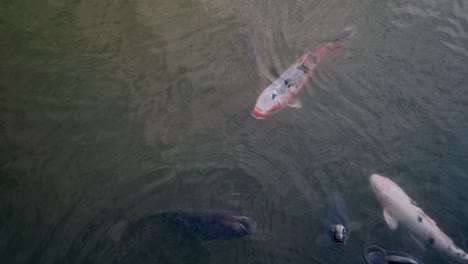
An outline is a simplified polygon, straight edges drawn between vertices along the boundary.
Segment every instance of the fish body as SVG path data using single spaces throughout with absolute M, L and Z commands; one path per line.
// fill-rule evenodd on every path
M 303 55 L 262 92 L 258 98 L 252 114 L 256 119 L 264 119 L 270 115 L 279 111 L 286 106 L 299 107 L 299 103 L 295 99 L 296 95 L 301 91 L 304 86 L 311 78 L 318 64 L 328 55 L 332 52 L 342 47 L 343 41 L 353 35 L 356 29 L 353 25 L 347 28 L 339 34 L 335 41 L 326 44 L 318 48 Z
M 397 251 L 375 251 L 377 252 L 373 252 L 369 253 L 368 257 L 369 261 L 370 264 L 424 264 L 422 261 L 406 253 Z
M 388 178 L 375 174 L 370 177 L 370 183 L 375 194 L 383 209 L 384 218 L 391 229 L 395 230 L 400 224 L 406 227 L 409 231 L 411 235 L 416 241 L 421 242 L 439 250 L 456 260 L 464 262 L 468 262 L 468 256 L 465 252 L 455 245 L 451 238 L 450 238 L 439 229 L 435 221 L 425 214 L 423 210 L 417 206 L 415 202 L 395 183 Z
M 149 214 L 140 218 L 135 221 L 123 221 L 117 224 L 112 228 L 110 233 L 113 240 L 117 241 L 143 226 L 152 225 L 159 225 L 163 223 L 167 224 L 181 231 L 193 234 L 199 237 L 203 240 L 224 240 L 236 238 L 254 234 L 256 230 L 256 223 L 253 219 L 235 212 L 219 210 L 182 210 L 178 209 L 162 212 L 158 212 Z
M 347 215 L 347 211 L 345 205 L 341 197 L 338 193 L 334 193 L 328 197 L 328 202 L 327 209 L 327 213 L 325 221 L 325 226 L 327 233 L 332 240 L 333 241 L 338 244 L 345 244 L 350 234 L 349 227 L 349 223 Z
M 235 212 L 219 210 L 205 210 L 201 211 L 189 210 L 173 210 L 175 211 L 164 212 L 163 215 L 169 222 L 179 227 L 185 228 L 190 232 L 196 234 L 204 240 L 223 240 L 241 237 L 254 234 L 256 230 L 256 222 L 248 217 Z

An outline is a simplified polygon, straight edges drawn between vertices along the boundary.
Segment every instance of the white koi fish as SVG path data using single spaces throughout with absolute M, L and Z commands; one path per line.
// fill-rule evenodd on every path
M 314 50 L 303 55 L 292 65 L 277 79 L 262 92 L 258 98 L 254 109 L 252 112 L 253 117 L 260 119 L 264 119 L 271 114 L 279 111 L 285 106 L 300 107 L 300 103 L 295 100 L 294 98 L 302 89 L 312 76 L 318 63 L 322 61 L 327 55 L 343 46 L 343 41 L 351 37 L 356 30 L 356 27 L 350 26 L 340 33 L 334 41 L 326 44 Z
M 383 207 L 383 212 L 386 222 L 392 230 L 396 229 L 400 223 L 408 229 L 412 237 L 417 241 L 422 242 L 443 252 L 456 260 L 464 262 L 468 262 L 468 256 L 464 251 L 457 247 L 451 239 L 439 229 L 435 221 L 425 214 L 422 209 L 418 207 L 414 201 L 394 182 L 387 178 L 374 173 L 370 178 L 370 182 L 373 190 L 378 200 Z

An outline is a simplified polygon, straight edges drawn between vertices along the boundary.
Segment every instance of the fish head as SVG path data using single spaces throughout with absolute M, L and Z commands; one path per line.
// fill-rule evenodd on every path
M 260 119 L 264 119 L 270 115 L 279 111 L 288 103 L 288 93 L 283 89 L 277 89 L 277 84 L 272 84 L 264 90 L 257 100 L 256 104 L 252 113 L 253 117 Z
M 383 203 L 389 199 L 389 191 L 396 186 L 397 186 L 394 182 L 387 178 L 383 176 L 381 176 L 377 174 L 373 174 L 370 178 L 370 180 L 371 186 L 375 194 L 380 202 Z
M 370 178 L 370 181 L 374 190 L 374 191 L 378 191 L 387 190 L 392 187 L 395 186 L 396 186 L 396 184 L 388 178 L 377 174 L 373 174 Z
M 242 227 L 241 230 L 246 234 L 251 235 L 255 233 L 257 224 L 254 220 L 246 216 L 241 216 L 239 220 L 239 224 L 240 223 Z
M 227 218 L 229 219 L 226 219 L 228 226 L 239 236 L 247 235 L 251 235 L 255 233 L 257 224 L 254 220 L 246 216 L 242 215 L 237 215 L 239 216 L 232 216 Z
M 410 204 L 417 205 L 397 184 L 388 178 L 375 174 L 373 174 L 370 179 L 371 186 L 376 196 L 379 201 L 384 207 L 391 206 L 401 207 L 403 205 Z
M 334 242 L 338 244 L 345 244 L 348 237 L 348 229 L 344 226 L 340 224 L 336 224 L 332 226 L 332 233 Z

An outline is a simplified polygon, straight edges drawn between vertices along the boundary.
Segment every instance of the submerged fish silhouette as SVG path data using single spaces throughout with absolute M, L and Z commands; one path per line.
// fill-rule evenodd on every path
M 124 220 L 114 225 L 109 232 L 110 237 L 115 241 L 119 241 L 145 225 L 154 225 L 167 224 L 181 231 L 190 233 L 199 237 L 203 240 L 224 240 L 236 238 L 254 234 L 256 229 L 256 222 L 250 218 L 235 212 L 220 210 L 182 210 L 178 209 L 162 212 L 151 213 L 134 221 Z
M 347 215 L 347 211 L 343 200 L 340 195 L 336 191 L 329 196 L 328 200 L 327 213 L 325 221 L 325 227 L 328 235 L 335 243 L 340 244 L 345 244 L 350 234 L 349 227 L 349 223 Z

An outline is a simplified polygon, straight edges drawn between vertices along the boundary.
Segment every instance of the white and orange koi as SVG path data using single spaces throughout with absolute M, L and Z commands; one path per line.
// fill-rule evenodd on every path
M 327 55 L 343 46 L 343 41 L 351 37 L 356 30 L 356 27 L 350 26 L 340 33 L 335 40 L 324 45 L 314 50 L 303 55 L 292 65 L 277 79 L 262 92 L 258 98 L 254 109 L 252 112 L 253 117 L 260 119 L 264 119 L 270 115 L 279 111 L 286 106 L 296 107 L 300 107 L 300 103 L 295 100 L 295 96 L 301 91 L 305 84 L 309 81 L 317 66 Z

